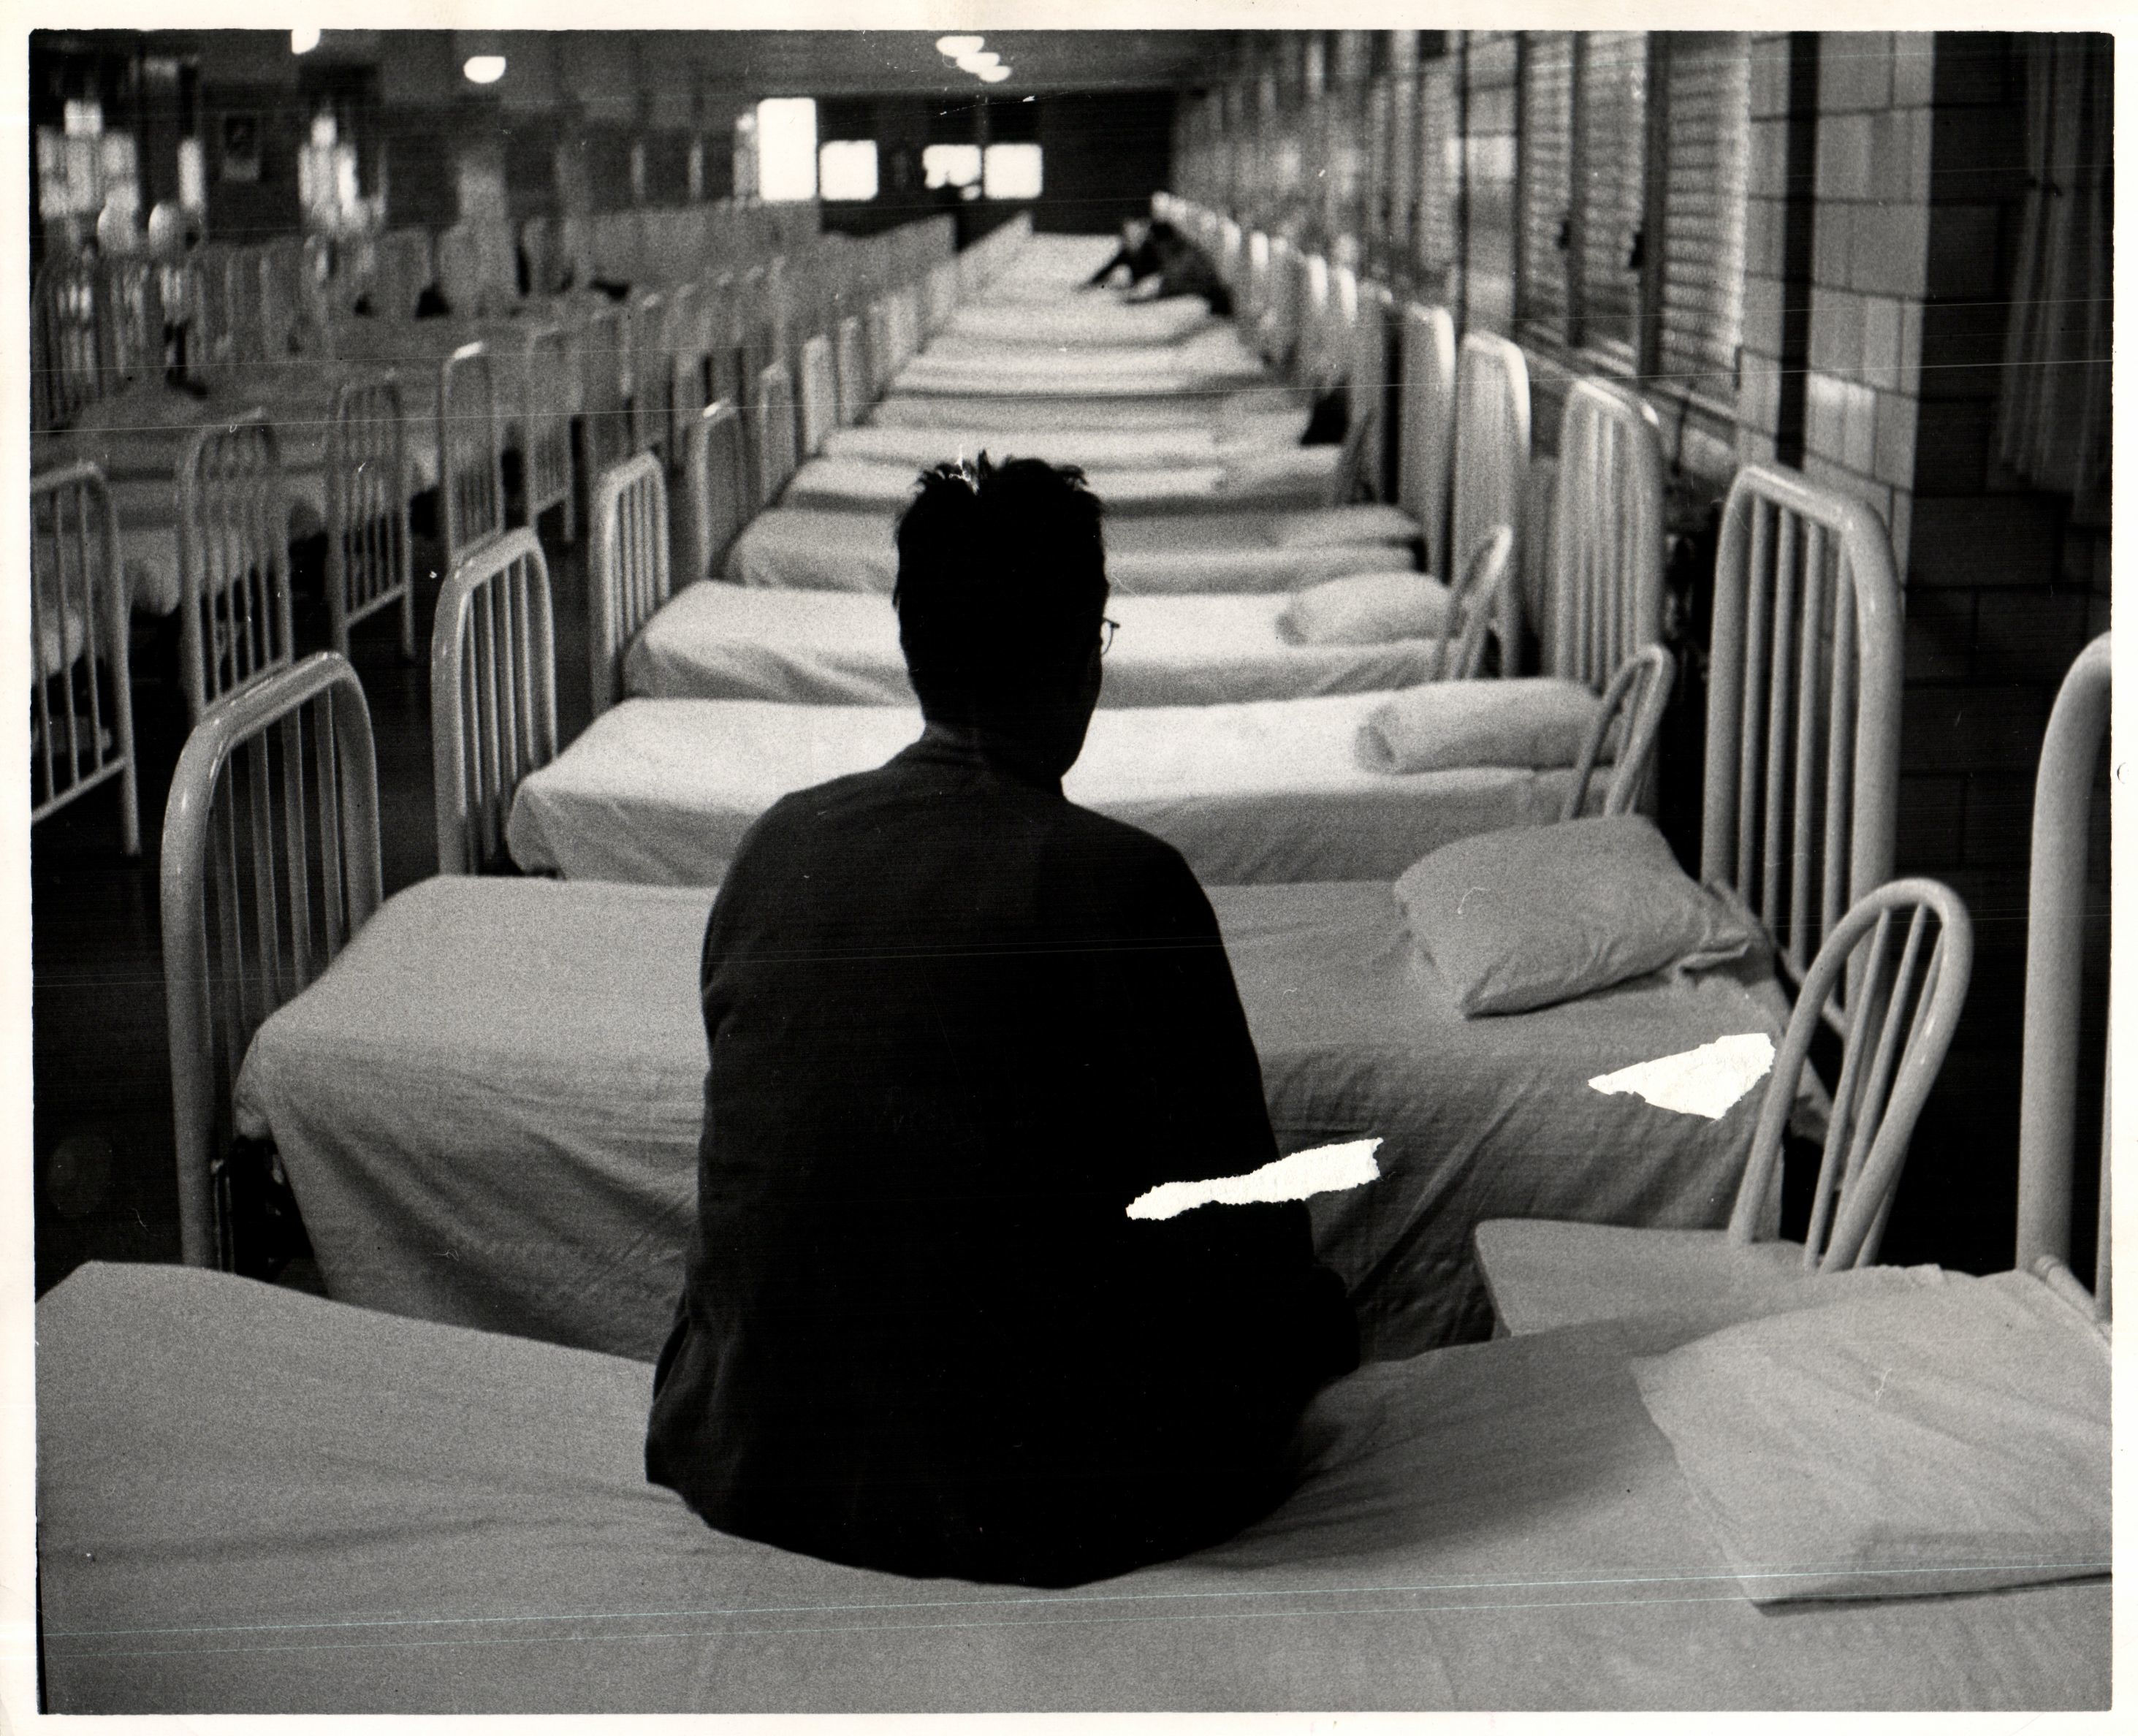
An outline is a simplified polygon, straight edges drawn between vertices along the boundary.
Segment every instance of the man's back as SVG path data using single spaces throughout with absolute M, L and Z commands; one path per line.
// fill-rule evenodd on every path
M 888 767 L 794 796 L 769 812 L 737 860 L 709 926 L 703 981 L 710 1055 L 697 1245 L 677 1334 L 663 1360 L 649 1442 L 649 1469 L 720 1528 L 827 1556 L 904 1571 L 1060 1584 L 1120 1570 L 1224 1536 L 1281 1495 L 1283 1441 L 1307 1395 L 1351 1361 L 1350 1314 L 1334 1279 L 1313 1264 L 1301 1207 L 1208 1207 L 1162 1223 L 1127 1220 L 1127 1202 L 1159 1182 L 1243 1172 L 1274 1157 L 1255 1060 L 1208 905 L 1176 853 L 1142 833 L 1068 805 L 1049 779 L 1022 778 L 935 731 Z

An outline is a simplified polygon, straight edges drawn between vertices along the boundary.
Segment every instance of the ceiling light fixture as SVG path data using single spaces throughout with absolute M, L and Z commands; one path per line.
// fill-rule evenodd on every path
M 1011 76 L 1011 68 L 1004 64 L 981 69 L 978 75 L 984 82 L 993 84 L 1005 80 Z
M 310 52 L 320 46 L 322 37 L 322 31 L 317 28 L 293 28 L 290 32 L 290 51 L 293 55 L 301 56 Z
M 966 53 L 957 57 L 954 64 L 961 70 L 977 75 L 1000 62 L 1000 55 L 992 51 Z
M 479 55 L 468 57 L 463 66 L 464 76 L 470 82 L 485 85 L 496 83 L 504 76 L 507 64 L 505 57 L 500 55 Z
M 936 39 L 935 46 L 940 53 L 954 59 L 981 51 L 985 39 L 977 35 L 947 35 Z

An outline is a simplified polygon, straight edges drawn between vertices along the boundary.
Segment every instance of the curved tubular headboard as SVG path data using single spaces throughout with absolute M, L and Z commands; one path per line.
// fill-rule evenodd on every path
M 1751 464 L 1739 470 L 1725 507 L 1716 572 L 1707 709 L 1701 877 L 1733 886 L 1763 920 L 1775 942 L 1779 962 L 1797 982 L 1848 909 L 1890 878 L 1894 856 L 1901 689 L 1901 611 L 1887 532 L 1867 505 L 1778 466 Z
M 479 341 L 461 346 L 440 363 L 437 401 L 440 521 L 444 556 L 448 563 L 456 563 L 505 526 L 505 508 L 495 365 L 488 345 Z
M 1462 338 L 1457 356 L 1449 551 L 1457 561 L 1496 525 L 1505 524 L 1519 539 L 1530 455 L 1530 400 L 1526 362 L 1520 348 L 1504 338 L 1473 332 Z M 1511 585 L 1504 591 L 1500 632 L 1503 677 L 1520 673 L 1521 613 L 1519 586 Z
M 758 374 L 756 397 L 758 436 L 756 442 L 758 505 L 760 510 L 773 506 L 796 468 L 794 400 L 789 371 L 783 362 L 774 361 L 764 367 Z
M 520 427 L 523 498 L 526 519 L 531 525 L 552 506 L 562 506 L 562 538 L 569 544 L 576 533 L 571 432 L 573 356 L 562 327 L 554 322 L 530 322 L 521 350 Z
M 2103 634 L 2082 651 L 2062 684 L 2046 732 L 2037 779 L 2032 831 L 2020 1112 L 2017 1265 L 2028 1270 L 2045 1258 L 2068 1261 L 2089 827 L 2095 774 L 2109 724 L 2111 695 L 2111 638 Z M 2100 1222 L 2094 1292 L 2097 1306 L 2108 1304 L 2110 1265 L 2109 1209 L 2110 1148 L 2105 1129 L 2101 1154 Z
M 1347 270 L 1339 272 L 1339 299 L 1350 303 L 1345 360 L 1350 415 L 1365 423 L 1358 461 L 1371 500 L 1379 501 L 1391 498 L 1388 471 L 1388 429 L 1394 412 L 1390 382 L 1389 329 L 1394 299 L 1390 291 L 1377 282 L 1359 280 Z
M 667 601 L 671 591 L 666 495 L 661 465 L 651 454 L 641 453 L 600 475 L 589 506 L 592 525 L 588 592 L 588 643 L 592 714 L 598 716 L 622 697 L 622 658 L 637 631 Z
M 334 647 L 347 656 L 350 627 L 373 612 L 398 604 L 400 647 L 404 659 L 413 656 L 412 557 L 403 401 L 395 375 L 389 370 L 380 375 L 345 378 L 335 391 L 325 446 L 327 508 L 327 596 Z
M 1452 569 L 1448 538 L 1451 468 L 1453 450 L 1457 340 L 1452 317 L 1446 308 L 1413 302 L 1405 306 L 1401 339 L 1400 405 L 1403 420 L 1398 452 L 1398 505 L 1423 527 L 1429 570 L 1446 573 Z
M 818 456 L 838 419 L 838 385 L 835 357 L 831 339 L 820 331 L 806 339 L 801 349 L 798 406 L 800 455 L 803 460 Z
M 1577 755 L 1573 778 L 1559 818 L 1563 822 L 1581 817 L 1586 807 L 1588 789 L 1607 742 L 1622 717 L 1625 719 L 1613 757 L 1612 778 L 1600 812 L 1609 817 L 1635 812 L 1643 802 L 1654 768 L 1655 752 L 1676 673 L 1675 660 L 1660 643 L 1651 642 L 1633 651 L 1604 686 L 1595 717 Z
M 435 800 L 440 873 L 474 874 L 500 858 L 512 798 L 520 779 L 555 758 L 558 750 L 551 590 L 544 557 L 532 530 L 520 526 L 481 546 L 452 570 L 440 592 L 432 638 L 431 676 Z
M 840 319 L 837 328 L 835 359 L 838 401 L 838 420 L 841 426 L 854 426 L 865 412 L 871 398 L 862 318 L 857 315 L 847 315 Z
M 1573 383 L 1563 410 L 1548 561 L 1547 606 L 1552 612 L 1545 655 L 1545 672 L 1600 687 L 1635 652 L 1662 638 L 1664 552 L 1664 465 L 1655 413 L 1636 393 L 1585 378 Z
M 709 406 L 696 419 L 686 436 L 684 512 L 688 581 L 717 577 L 730 548 L 748 518 L 748 463 L 741 413 L 735 405 L 723 400 Z
M 320 651 L 232 697 L 202 719 L 183 749 L 166 809 L 160 867 L 163 947 L 173 1100 L 182 1258 L 196 1266 L 227 1262 L 229 1251 L 215 1203 L 214 1164 L 230 1087 L 253 1035 L 267 1017 L 316 978 L 379 904 L 382 883 L 376 766 L 368 708 L 355 672 L 338 653 Z
M 627 323 L 623 308 L 608 302 L 588 315 L 578 342 L 582 371 L 580 410 L 583 427 L 585 462 L 595 472 L 629 455 L 632 446 L 630 414 L 624 382 L 628 363 Z
M 32 477 L 29 493 L 31 527 L 28 607 L 30 631 L 32 822 L 41 820 L 95 786 L 116 777 L 120 783 L 122 841 L 128 856 L 140 855 L 139 802 L 130 685 L 129 600 L 115 510 L 104 472 L 93 462 L 79 462 Z
M 177 487 L 181 585 L 181 676 L 191 715 L 197 719 L 208 706 L 293 661 L 292 615 L 288 555 L 289 509 L 276 435 L 261 410 L 253 409 L 223 427 L 203 428 L 193 436 L 181 465 Z
M 634 295 L 629 305 L 627 382 L 633 451 L 665 450 L 671 430 L 672 380 L 667 333 L 668 310 L 666 295 L 661 290 L 647 290 Z

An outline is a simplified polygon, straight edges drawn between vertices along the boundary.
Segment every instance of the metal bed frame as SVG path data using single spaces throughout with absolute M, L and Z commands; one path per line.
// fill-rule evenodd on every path
M 129 857 L 140 855 L 139 801 L 130 690 L 128 601 L 115 512 L 102 471 L 85 462 L 33 478 L 30 490 L 31 549 L 29 595 L 32 824 L 115 777 L 120 781 L 122 842 Z
M 500 859 L 511 798 L 520 778 L 555 758 L 558 749 L 554 618 L 546 561 L 532 530 L 522 526 L 486 543 L 452 570 L 440 593 L 432 642 L 432 732 L 439 871 L 443 874 L 478 874 Z
M 1599 685 L 1637 650 L 1662 639 L 1664 554 L 1664 465 L 1655 413 L 1637 394 L 1590 378 L 1574 381 L 1565 400 L 1560 426 L 1557 482 L 1552 502 L 1544 602 L 1550 612 L 1543 651 L 1545 672 Z
M 327 592 L 334 649 L 348 656 L 350 627 L 373 613 L 398 604 L 400 649 L 404 659 L 414 656 L 412 567 L 403 402 L 396 378 L 390 371 L 377 378 L 345 381 L 336 389 L 326 446 L 327 530 Z
M 1530 454 L 1530 402 L 1526 361 L 1520 348 L 1505 338 L 1473 332 L 1463 336 L 1457 353 L 1449 553 L 1458 561 L 1495 525 L 1505 524 L 1516 532 L 1519 542 Z M 1518 588 L 1511 587 L 1505 594 L 1501 632 L 1503 677 L 1521 673 L 1522 619 Z
M 668 599 L 671 589 L 666 492 L 662 468 L 652 455 L 641 453 L 598 477 L 591 505 L 588 644 L 592 715 L 598 716 L 622 699 L 621 663 L 623 651 L 636 632 Z
M 2083 650 L 2062 684 L 2045 735 L 2037 781 L 2031 843 L 2019 1137 L 2017 1265 L 2038 1271 L 2046 1261 L 2068 1265 L 2081 1022 L 2087 860 L 2094 783 L 2109 724 L 2112 689 L 2111 638 L 2104 634 Z M 2112 1165 L 2108 1100 L 2104 1096 L 2094 1300 L 2104 1316 L 2111 1303 L 2111 1178 Z
M 1866 505 L 1774 466 L 1741 467 L 1725 504 L 1711 627 L 1702 835 L 1701 878 L 1733 887 L 1767 925 L 1784 972 L 1799 982 L 1848 910 L 1890 876 L 1894 856 L 1901 682 L 1901 600 L 1886 531 Z M 1828 1022 L 1845 1029 L 1842 1008 L 1828 1007 Z
M 440 523 L 444 558 L 449 567 L 505 529 L 505 504 L 494 358 L 486 343 L 476 342 L 460 346 L 441 363 L 437 397 Z
M 1447 571 L 1451 565 L 1448 535 L 1457 348 L 1452 317 L 1445 307 L 1411 302 L 1404 308 L 1401 336 L 1400 397 L 1403 420 L 1398 446 L 1398 505 L 1422 527 L 1429 568 Z
M 796 471 L 796 423 L 793 392 L 789 372 L 784 361 L 774 360 L 758 372 L 755 400 L 757 436 L 754 443 L 759 510 L 772 506 Z
M 324 651 L 283 669 L 219 705 L 200 720 L 183 749 L 167 807 L 160 864 L 162 928 L 173 1090 L 182 1258 L 195 1265 L 231 1264 L 227 1218 L 220 1202 L 230 1085 L 252 1036 L 266 1017 L 315 978 L 378 906 L 381 895 L 377 776 L 368 710 L 356 674 L 338 653 Z
M 801 346 L 798 400 L 798 426 L 801 458 L 804 461 L 819 456 L 831 432 L 840 422 L 838 378 L 832 341 L 821 331 L 808 338 Z
M 276 436 L 263 412 L 255 408 L 223 427 L 203 428 L 192 436 L 178 477 L 181 678 L 191 717 L 197 720 L 212 705 L 293 661 L 292 617 L 288 558 L 289 510 Z
M 687 578 L 692 580 L 718 576 L 730 548 L 748 518 L 748 465 L 742 414 L 733 403 L 723 401 L 707 406 L 686 432 L 684 498 L 686 548 L 690 559 Z

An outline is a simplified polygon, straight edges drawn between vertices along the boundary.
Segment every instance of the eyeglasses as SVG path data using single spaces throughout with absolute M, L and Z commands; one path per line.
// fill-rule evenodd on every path
M 1099 638 L 1099 653 L 1101 658 L 1105 657 L 1110 650 L 1119 624 L 1110 618 L 1102 617 L 1100 624 Z

